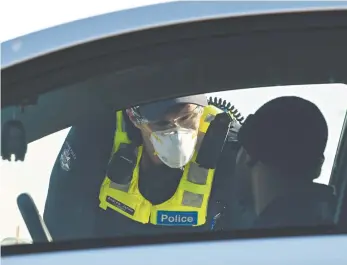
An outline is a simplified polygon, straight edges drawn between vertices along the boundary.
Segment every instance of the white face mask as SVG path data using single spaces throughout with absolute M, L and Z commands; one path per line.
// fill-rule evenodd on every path
M 195 148 L 197 141 L 197 134 L 196 130 L 180 128 L 176 128 L 163 131 L 152 132 L 150 139 L 157 154 L 157 155 L 163 163 L 172 168 L 180 168 L 187 164 L 190 160 L 194 154 Z

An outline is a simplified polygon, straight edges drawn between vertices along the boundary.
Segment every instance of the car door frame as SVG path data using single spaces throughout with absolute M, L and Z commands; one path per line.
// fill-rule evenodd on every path
M 212 60 L 210 65 L 207 65 L 207 58 L 211 61 L 212 57 L 206 57 L 201 67 L 192 70 L 189 74 L 196 73 L 201 79 L 196 83 L 189 83 L 193 86 L 187 91 L 186 87 L 175 86 L 179 83 L 168 84 L 173 96 L 207 92 L 211 86 L 220 88 L 220 90 L 233 89 L 244 87 L 249 87 L 256 84 L 255 80 L 260 80 L 257 84 L 264 85 L 305 83 L 309 82 L 318 83 L 329 80 L 328 73 L 332 72 L 336 73 L 335 77 L 340 81 L 346 80 L 343 69 L 345 62 L 338 52 L 343 51 L 343 44 L 346 43 L 346 38 L 341 37 L 341 42 L 336 44 L 337 50 L 323 50 L 325 46 L 319 43 L 315 46 L 316 50 L 306 55 L 308 44 L 313 44 L 307 36 L 305 30 L 313 30 L 320 31 L 327 33 L 328 29 L 337 34 L 343 32 L 347 32 L 347 28 L 334 29 L 337 23 L 336 12 L 329 11 L 306 14 L 311 18 L 311 24 L 307 25 L 298 25 L 304 21 L 298 21 L 300 15 L 296 14 L 288 15 L 282 15 L 288 19 L 285 24 L 282 20 L 282 26 L 266 30 L 257 24 L 257 30 L 252 27 L 252 23 L 259 20 L 252 18 L 237 18 L 223 18 L 233 25 L 238 25 L 240 28 L 231 35 L 235 46 L 230 47 L 242 49 L 243 44 L 247 44 L 247 48 L 241 52 L 233 53 L 240 63 L 231 62 L 225 66 L 230 68 L 222 69 L 220 74 L 212 69 L 216 64 Z M 90 69 L 85 67 L 77 70 L 77 64 L 71 65 L 76 58 L 69 58 L 76 47 L 74 47 L 43 56 L 24 63 L 20 65 L 16 65 L 3 70 L 4 84 L 4 99 L 5 106 L 25 104 L 33 98 L 34 105 L 36 96 L 47 93 L 49 88 L 50 91 L 70 88 L 64 86 L 67 82 L 79 84 L 82 77 L 99 67 L 106 55 L 104 54 L 100 55 L 100 49 L 96 44 L 109 46 L 115 43 L 115 38 L 110 37 L 108 40 L 113 42 L 107 44 L 107 39 L 101 40 L 91 43 L 80 44 L 77 48 L 84 52 L 93 51 L 94 58 L 88 58 L 97 64 Z M 159 244 L 181 242 L 191 243 L 190 247 L 194 248 L 194 244 L 202 240 L 209 241 L 220 239 L 228 240 L 231 248 L 233 242 L 243 244 L 241 240 L 249 237 L 253 237 L 253 242 L 257 242 L 254 238 L 272 237 L 273 242 L 277 242 L 275 237 L 283 237 L 284 240 L 278 239 L 283 243 L 289 235 L 294 235 L 299 236 L 304 234 L 312 236 L 313 241 L 317 234 L 324 240 L 324 236 L 328 233 L 326 229 L 320 229 L 312 230 L 308 229 L 288 230 L 282 229 L 280 230 L 252 232 L 248 231 L 242 236 L 234 232 L 231 233 L 225 232 L 221 234 L 205 235 L 189 235 L 172 237 L 166 236 L 160 240 L 155 237 L 149 237 L 143 238 L 135 237 L 119 240 L 90 240 L 90 242 L 67 242 L 47 244 L 7 246 L 2 248 L 2 254 L 8 257 L 17 254 L 21 254 L 36 253 L 58 251 L 66 251 L 79 248 L 84 250 L 88 244 L 90 249 L 95 248 L 100 248 L 133 246 L 147 243 L 148 244 Z M 132 57 L 127 57 L 128 52 L 119 51 L 112 53 L 113 59 L 119 56 L 120 52 L 124 52 L 122 60 L 128 59 L 129 65 L 138 59 L 145 60 L 149 60 L 154 54 L 156 59 L 162 56 L 161 64 L 166 72 L 170 67 L 167 62 L 176 56 L 184 57 L 192 55 L 186 50 L 189 44 L 189 49 L 197 48 L 195 55 L 203 54 L 216 43 L 215 48 L 221 48 L 219 40 L 224 37 L 222 35 L 214 36 L 211 32 L 216 33 L 211 25 L 210 34 L 215 37 L 214 42 L 207 44 L 207 42 L 199 46 L 194 46 L 193 41 L 186 36 L 180 39 L 172 39 L 169 28 L 165 28 L 155 29 L 143 32 L 133 33 L 132 38 L 136 35 L 141 38 L 147 34 L 152 38 L 160 32 L 166 36 L 166 42 L 160 39 L 161 43 L 157 43 L 149 45 L 148 43 L 141 48 L 136 47 L 129 51 L 134 53 Z M 280 40 L 279 36 L 284 36 L 283 31 L 287 27 L 287 32 L 296 32 L 297 35 L 293 34 L 302 42 L 302 47 L 306 43 L 305 50 L 295 52 L 290 50 L 290 44 L 286 43 L 287 39 Z M 136 98 L 136 103 L 141 103 L 152 98 L 158 100 L 165 96 L 166 92 L 160 91 L 156 89 L 149 88 L 145 96 Z M 63 60 L 67 60 L 71 64 L 66 65 L 61 71 L 67 79 L 60 81 L 58 72 L 52 73 L 63 66 L 60 64 L 54 64 L 54 60 Z M 193 25 L 180 25 L 172 26 L 171 30 L 176 31 L 176 35 L 187 27 L 199 29 L 199 27 L 195 24 Z M 319 55 L 319 52 L 324 52 L 320 56 L 328 61 L 327 65 L 318 65 L 311 59 L 314 59 L 313 55 Z M 262 17 L 267 21 L 264 25 L 268 26 L 275 22 L 280 20 L 277 15 Z M 231 83 L 225 81 L 231 68 L 236 80 L 231 86 L 226 87 L 224 86 Z M 246 55 L 245 51 L 253 50 L 258 54 L 258 58 L 251 58 L 241 57 Z M 168 41 L 174 42 L 177 47 L 172 49 L 172 53 L 168 54 L 163 51 L 169 47 Z M 207 22 L 199 22 L 204 26 L 200 28 L 199 34 L 202 34 L 209 27 Z M 222 255 L 229 255 L 229 253 L 221 254 L 218 249 L 218 245 L 224 244 L 221 242 L 215 245 L 215 253 Z M 243 32 L 242 25 L 248 25 L 248 34 L 239 34 Z M 136 104 L 131 100 L 122 100 L 123 107 L 127 104 Z M 206 249 L 201 255 L 205 258 L 211 257 L 211 255 Z M 204 78 L 204 74 L 211 78 L 214 74 L 214 79 L 208 83 L 201 82 L 209 80 Z M 291 60 L 290 55 L 297 54 L 297 61 Z M 20 74 L 27 76 L 24 80 L 17 80 Z M 273 51 L 280 57 L 277 58 L 270 58 Z M 258 243 L 249 245 L 254 247 L 266 239 L 259 239 Z M 123 39 L 123 46 L 130 40 L 129 35 L 127 35 L 127 40 Z M 295 23 L 295 30 L 288 28 L 291 23 Z M 127 97 L 136 90 L 125 91 Z M 330 18 L 329 22 L 323 21 L 321 16 Z M 205 37 L 200 35 L 195 40 L 202 41 Z M 123 262 L 127 262 L 130 256 L 123 256 Z M 116 64 L 110 64 L 108 70 L 112 67 L 120 67 Z M 264 70 L 264 61 L 270 66 Z M 333 59 L 336 59 L 336 64 L 329 65 Z M 339 236 L 334 237 L 334 233 L 328 234 L 334 238 L 342 238 Z M 33 89 L 29 92 L 25 90 L 28 86 Z M 79 60 L 80 64 L 85 64 L 85 60 Z M 32 119 L 33 116 L 28 115 L 26 119 Z M 119 248 L 116 250 L 121 253 L 123 249 Z M 251 35 L 257 37 L 262 36 L 262 38 L 252 38 Z M 135 69 L 138 73 L 144 69 Z M 237 80 L 237 74 L 243 73 Z M 148 79 L 146 79 L 146 85 L 150 85 Z M 212 86 L 212 82 L 217 82 L 216 86 Z M 87 259 L 87 251 L 84 251 L 85 257 Z M 275 77 L 278 72 L 281 78 Z M 58 82 L 59 86 L 56 83 L 54 87 L 52 82 Z M 332 44 L 328 40 L 325 45 Z M 82 51 L 77 56 L 82 57 Z M 245 42 L 240 43 L 241 37 Z M 298 64 L 303 68 L 297 69 Z M 299 250 L 292 245 L 292 249 Z M 218 20 L 215 25 L 222 22 Z M 101 251 L 95 255 L 100 256 Z M 346 19 L 341 22 L 346 24 Z M 328 23 L 329 28 L 323 23 Z M 256 39 L 260 42 L 253 43 Z M 45 72 L 40 72 L 40 70 L 45 69 Z M 287 50 L 288 54 L 282 54 Z M 38 83 L 42 77 L 42 83 Z M 207 242 L 201 242 L 207 246 Z M 154 255 L 155 247 L 152 248 Z M 155 52 L 150 50 L 156 48 Z M 50 67 L 44 69 L 45 65 Z M 75 71 L 73 76 L 71 70 Z M 31 141 L 36 138 L 32 136 Z M 276 41 L 276 45 L 271 42 Z M 180 72 L 180 76 L 185 76 Z M 122 92 L 119 88 L 117 92 Z M 41 255 L 37 253 L 37 258 Z M 172 246 L 167 245 L 168 249 Z M 218 29 L 221 30 L 220 24 Z M 181 39 L 182 43 L 178 43 Z M 307 71 L 303 72 L 307 67 Z M 106 67 L 100 70 L 105 70 Z M 122 99 L 125 99 L 124 94 Z M 188 257 L 188 252 L 185 257 Z M 334 34 L 327 34 L 331 36 Z

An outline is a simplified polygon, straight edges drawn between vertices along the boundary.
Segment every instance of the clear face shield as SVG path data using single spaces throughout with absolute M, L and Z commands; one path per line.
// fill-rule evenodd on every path
M 194 153 L 197 142 L 198 132 L 201 116 L 203 111 L 203 107 L 197 106 L 193 110 L 180 112 L 176 115 L 172 115 L 160 121 L 149 121 L 142 119 L 141 123 L 150 134 L 150 140 L 155 150 L 156 154 L 163 163 L 172 168 L 180 168 L 187 164 L 191 159 Z

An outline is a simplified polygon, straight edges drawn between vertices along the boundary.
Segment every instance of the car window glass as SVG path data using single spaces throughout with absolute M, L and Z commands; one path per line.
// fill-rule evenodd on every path
M 29 144 L 28 151 L 24 162 L 13 163 L 2 161 L 0 162 L 1 170 L 1 201 L 6 203 L 1 204 L 2 221 L 1 224 L 1 240 L 12 237 L 17 237 L 30 240 L 30 236 L 19 212 L 16 205 L 16 198 L 20 193 L 27 192 L 32 196 L 41 214 L 43 213 L 50 175 L 54 164 L 70 128 L 67 128 Z M 219 97 L 233 104 L 238 110 L 245 117 L 254 112 L 263 104 L 268 101 L 277 97 L 287 95 L 295 95 L 309 100 L 317 105 L 324 115 L 328 123 L 329 133 L 328 144 L 325 153 L 325 160 L 320 177 L 315 181 L 321 183 L 328 184 L 330 177 L 343 122 L 347 107 L 345 101 L 347 97 L 346 85 L 340 84 L 322 84 L 320 85 L 308 85 L 243 89 L 237 90 L 210 93 L 206 96 Z M 10 245 L 14 240 L 7 239 Z M 58 157 L 61 163 L 62 157 Z M 85 151 L 88 152 L 88 145 Z

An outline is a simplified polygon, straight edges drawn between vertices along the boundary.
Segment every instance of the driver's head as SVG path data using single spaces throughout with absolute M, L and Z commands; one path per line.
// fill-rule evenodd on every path
M 237 159 L 237 170 L 246 176 L 252 174 L 253 178 L 262 174 L 272 174 L 279 180 L 295 182 L 299 181 L 310 182 L 315 178 L 319 177 L 322 164 L 324 160 L 324 152 L 326 147 L 328 135 L 328 127 L 325 118 L 317 106 L 311 102 L 299 97 L 288 96 L 273 99 L 266 103 L 257 110 L 254 115 L 250 115 L 246 120 L 239 132 L 239 141 L 242 146 Z
M 200 121 L 203 111 L 203 107 L 208 104 L 206 95 L 196 95 L 160 101 L 128 109 L 127 113 L 130 119 L 141 132 L 145 149 L 154 162 L 158 163 L 162 162 L 168 166 L 174 168 L 179 168 L 187 164 L 193 156 L 196 144 Z

